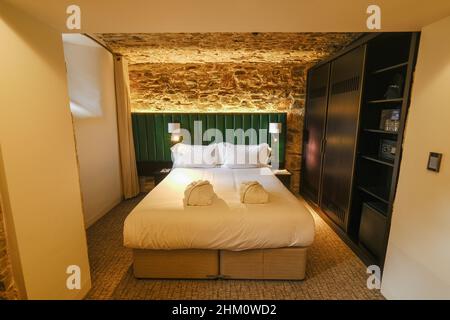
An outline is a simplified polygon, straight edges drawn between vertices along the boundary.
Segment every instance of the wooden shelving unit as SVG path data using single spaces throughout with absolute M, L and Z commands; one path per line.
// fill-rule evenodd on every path
M 388 195 L 384 189 L 382 188 L 363 186 L 358 186 L 359 189 L 365 193 L 370 195 L 378 200 L 387 204 L 389 203 L 388 196 Z
M 375 264 L 383 268 L 389 233 L 391 217 L 401 160 L 403 136 L 410 99 L 410 92 L 420 33 L 378 33 L 365 36 L 341 52 L 311 68 L 308 72 L 308 76 L 303 143 L 301 194 L 314 205 L 325 220 L 367 265 Z
M 401 63 L 387 67 L 383 68 L 373 71 L 372 70 L 372 74 L 377 74 L 389 71 L 396 69 L 403 68 L 401 67 L 406 67 L 408 65 L 408 61 Z
M 374 263 L 383 267 L 387 245 L 393 202 L 395 196 L 399 167 L 401 160 L 403 134 L 409 102 L 410 88 L 415 61 L 418 35 L 414 33 L 396 33 L 383 35 L 368 43 L 366 60 L 367 59 L 361 108 L 357 152 L 359 159 L 355 169 L 352 205 L 348 232 L 350 236 L 371 258 Z M 396 110 L 400 115 L 398 126 L 398 131 L 387 131 L 383 126 L 382 110 Z M 387 94 L 389 87 L 397 84 L 402 80 L 397 97 L 393 93 Z M 382 146 L 387 146 L 394 149 L 396 154 L 390 154 L 390 158 L 381 152 Z M 365 233 L 373 220 L 378 222 L 371 230 L 369 235 Z M 377 246 L 373 243 L 383 244 Z
M 395 103 L 400 102 L 400 104 L 403 100 L 403 98 L 394 98 L 392 99 L 380 99 L 367 101 L 367 103 L 372 104 L 378 104 Z
M 394 162 L 386 161 L 388 160 L 383 160 L 379 159 L 374 156 L 361 156 L 361 158 L 380 164 L 392 167 L 394 167 Z
M 369 133 L 374 133 L 390 135 L 398 135 L 398 132 L 382 130 L 380 129 L 372 129 L 364 128 L 363 131 Z

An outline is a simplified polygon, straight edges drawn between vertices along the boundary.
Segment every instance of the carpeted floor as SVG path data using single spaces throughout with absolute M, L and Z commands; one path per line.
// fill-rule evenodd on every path
M 89 255 L 91 268 L 92 288 L 88 295 L 87 299 L 281 299 L 383 299 L 379 291 L 366 289 L 366 283 L 367 275 L 365 266 L 318 215 L 314 214 L 316 225 L 316 239 L 309 252 L 306 281 L 267 281 L 245 280 L 138 280 L 133 277 L 132 270 L 132 258 L 131 251 L 122 246 L 122 232 L 123 222 L 127 215 L 143 196 L 134 199 L 122 202 L 87 230 Z

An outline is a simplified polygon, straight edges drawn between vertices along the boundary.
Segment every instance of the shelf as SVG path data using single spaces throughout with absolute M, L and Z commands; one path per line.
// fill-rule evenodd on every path
M 380 188 L 372 187 L 359 186 L 358 188 L 362 191 L 387 204 L 389 204 L 389 200 L 386 199 L 388 196 L 385 194 L 386 192 Z
M 391 131 L 387 131 L 379 129 L 363 129 L 363 131 L 371 133 L 385 134 L 392 135 L 398 135 L 398 132 Z
M 387 67 L 376 70 L 371 73 L 373 74 L 377 74 L 382 73 L 388 71 L 394 70 L 408 65 L 408 62 L 403 62 L 405 63 L 401 63 Z
M 365 202 L 366 205 L 370 207 L 381 215 L 385 217 L 387 217 L 387 210 L 388 206 L 384 203 L 371 201 L 369 202 Z
M 370 104 L 374 104 L 391 103 L 395 103 L 402 102 L 403 100 L 403 98 L 397 98 L 395 99 L 386 99 L 374 100 L 370 100 L 366 102 Z
M 368 156 L 366 156 L 362 155 L 361 158 L 380 164 L 391 167 L 394 167 L 394 163 L 390 162 L 386 160 L 382 160 L 374 157 Z

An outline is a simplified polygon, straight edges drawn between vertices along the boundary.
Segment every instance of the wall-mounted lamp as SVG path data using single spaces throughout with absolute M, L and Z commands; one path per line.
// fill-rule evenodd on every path
M 171 141 L 174 142 L 179 142 L 180 140 L 180 123 L 168 123 L 168 133 L 172 134 L 171 135 Z
M 277 142 L 278 140 L 278 134 L 280 134 L 282 129 L 282 124 L 280 123 L 269 123 L 269 133 L 271 134 L 275 134 L 274 138 L 274 142 Z
M 180 133 L 180 123 L 168 123 L 168 133 Z
M 173 133 L 171 136 L 171 141 L 174 142 L 180 142 L 180 140 L 181 136 L 178 134 Z

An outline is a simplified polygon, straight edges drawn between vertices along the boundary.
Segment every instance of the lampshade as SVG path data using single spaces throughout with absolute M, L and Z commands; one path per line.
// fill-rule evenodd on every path
M 269 123 L 269 133 L 281 133 L 281 127 L 282 129 L 281 123 Z
M 168 133 L 179 133 L 180 131 L 180 123 L 168 123 Z
M 172 135 L 171 133 L 171 141 L 174 142 L 180 142 L 181 138 L 182 137 L 178 134 L 173 133 Z

